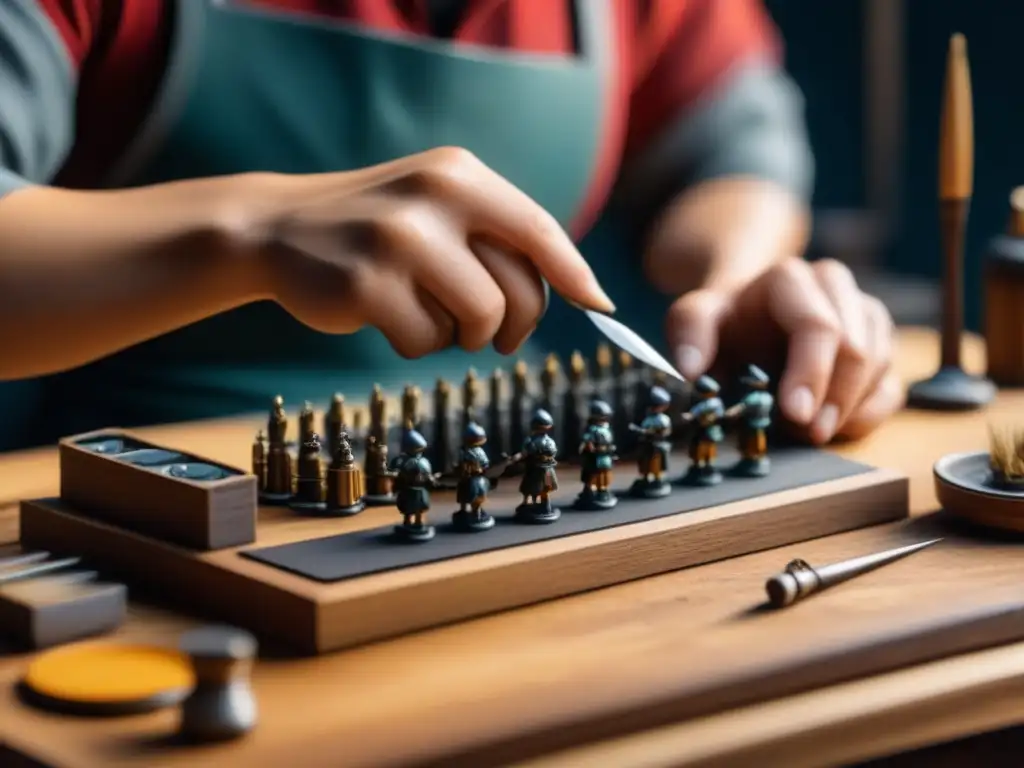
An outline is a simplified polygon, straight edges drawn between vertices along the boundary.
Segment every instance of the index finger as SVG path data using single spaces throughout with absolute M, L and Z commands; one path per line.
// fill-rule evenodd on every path
M 466 153 L 446 169 L 446 174 L 459 190 L 459 206 L 468 218 L 468 234 L 498 239 L 527 257 L 555 291 L 569 301 L 602 312 L 613 312 L 615 307 L 597 280 L 592 270 L 567 233 L 553 216 L 523 191 L 471 155 Z
M 827 297 L 814 278 L 809 265 L 801 260 L 792 259 L 773 273 L 768 288 L 768 307 L 771 316 L 789 338 L 786 368 L 780 383 L 780 404 L 786 416 L 797 424 L 806 425 L 820 410 L 829 387 L 835 366 L 841 338 L 839 320 Z

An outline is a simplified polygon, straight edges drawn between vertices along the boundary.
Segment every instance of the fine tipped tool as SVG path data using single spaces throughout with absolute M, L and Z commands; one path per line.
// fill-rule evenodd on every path
M 822 590 L 889 564 L 940 542 L 940 538 L 867 555 L 815 568 L 802 559 L 792 560 L 782 572 L 770 578 L 765 585 L 769 603 L 776 608 L 786 607 Z
M 634 358 L 656 369 L 685 383 L 685 377 L 670 363 L 648 343 L 636 333 L 618 321 L 602 313 L 587 309 L 581 308 L 584 313 L 605 336 L 616 346 L 629 354 Z

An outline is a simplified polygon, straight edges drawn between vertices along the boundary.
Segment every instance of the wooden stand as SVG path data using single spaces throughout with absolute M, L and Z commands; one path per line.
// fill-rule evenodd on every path
M 622 525 L 331 582 L 318 582 L 242 556 L 248 547 L 208 552 L 193 551 L 89 517 L 76 507 L 56 499 L 22 502 L 20 517 L 22 544 L 55 552 L 77 552 L 135 582 L 160 591 L 181 606 L 251 630 L 262 639 L 279 641 L 302 653 L 317 654 L 678 569 L 903 518 L 908 515 L 908 481 L 896 472 L 866 469 L 845 477 L 729 503 Z M 348 519 L 303 518 L 284 508 L 261 508 L 256 544 L 266 547 L 391 526 L 398 518 L 394 508 L 380 507 Z M 494 493 L 490 509 L 497 514 L 509 513 L 518 501 L 516 494 Z M 455 502 L 449 495 L 437 494 L 434 506 L 439 514 Z M 576 490 L 569 487 L 565 501 L 570 501 Z
M 1010 199 L 1011 212 L 1006 234 L 994 238 L 986 254 L 985 267 L 985 325 L 984 330 L 987 355 L 988 377 L 998 385 L 1012 387 L 1024 386 L 1024 186 L 1013 190 Z

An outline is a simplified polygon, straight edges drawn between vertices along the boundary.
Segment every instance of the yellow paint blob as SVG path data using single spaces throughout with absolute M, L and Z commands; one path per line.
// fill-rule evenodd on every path
M 23 682 L 36 693 L 64 701 L 102 704 L 144 701 L 169 692 L 192 688 L 195 682 L 189 659 L 179 651 L 154 646 L 89 643 L 61 648 L 45 653 L 32 662 Z

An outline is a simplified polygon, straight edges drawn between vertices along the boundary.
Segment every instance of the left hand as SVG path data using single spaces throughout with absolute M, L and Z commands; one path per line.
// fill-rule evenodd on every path
M 692 379 L 714 367 L 733 369 L 750 362 L 783 372 L 779 385 L 779 405 L 783 415 L 815 443 L 823 444 L 837 437 L 856 439 L 868 434 L 904 404 L 904 386 L 891 368 L 894 328 L 892 318 L 882 301 L 861 292 L 847 266 L 827 259 L 811 263 L 795 256 L 783 259 L 749 281 L 724 288 L 704 287 L 688 292 L 674 303 L 667 317 L 667 335 L 682 373 Z

